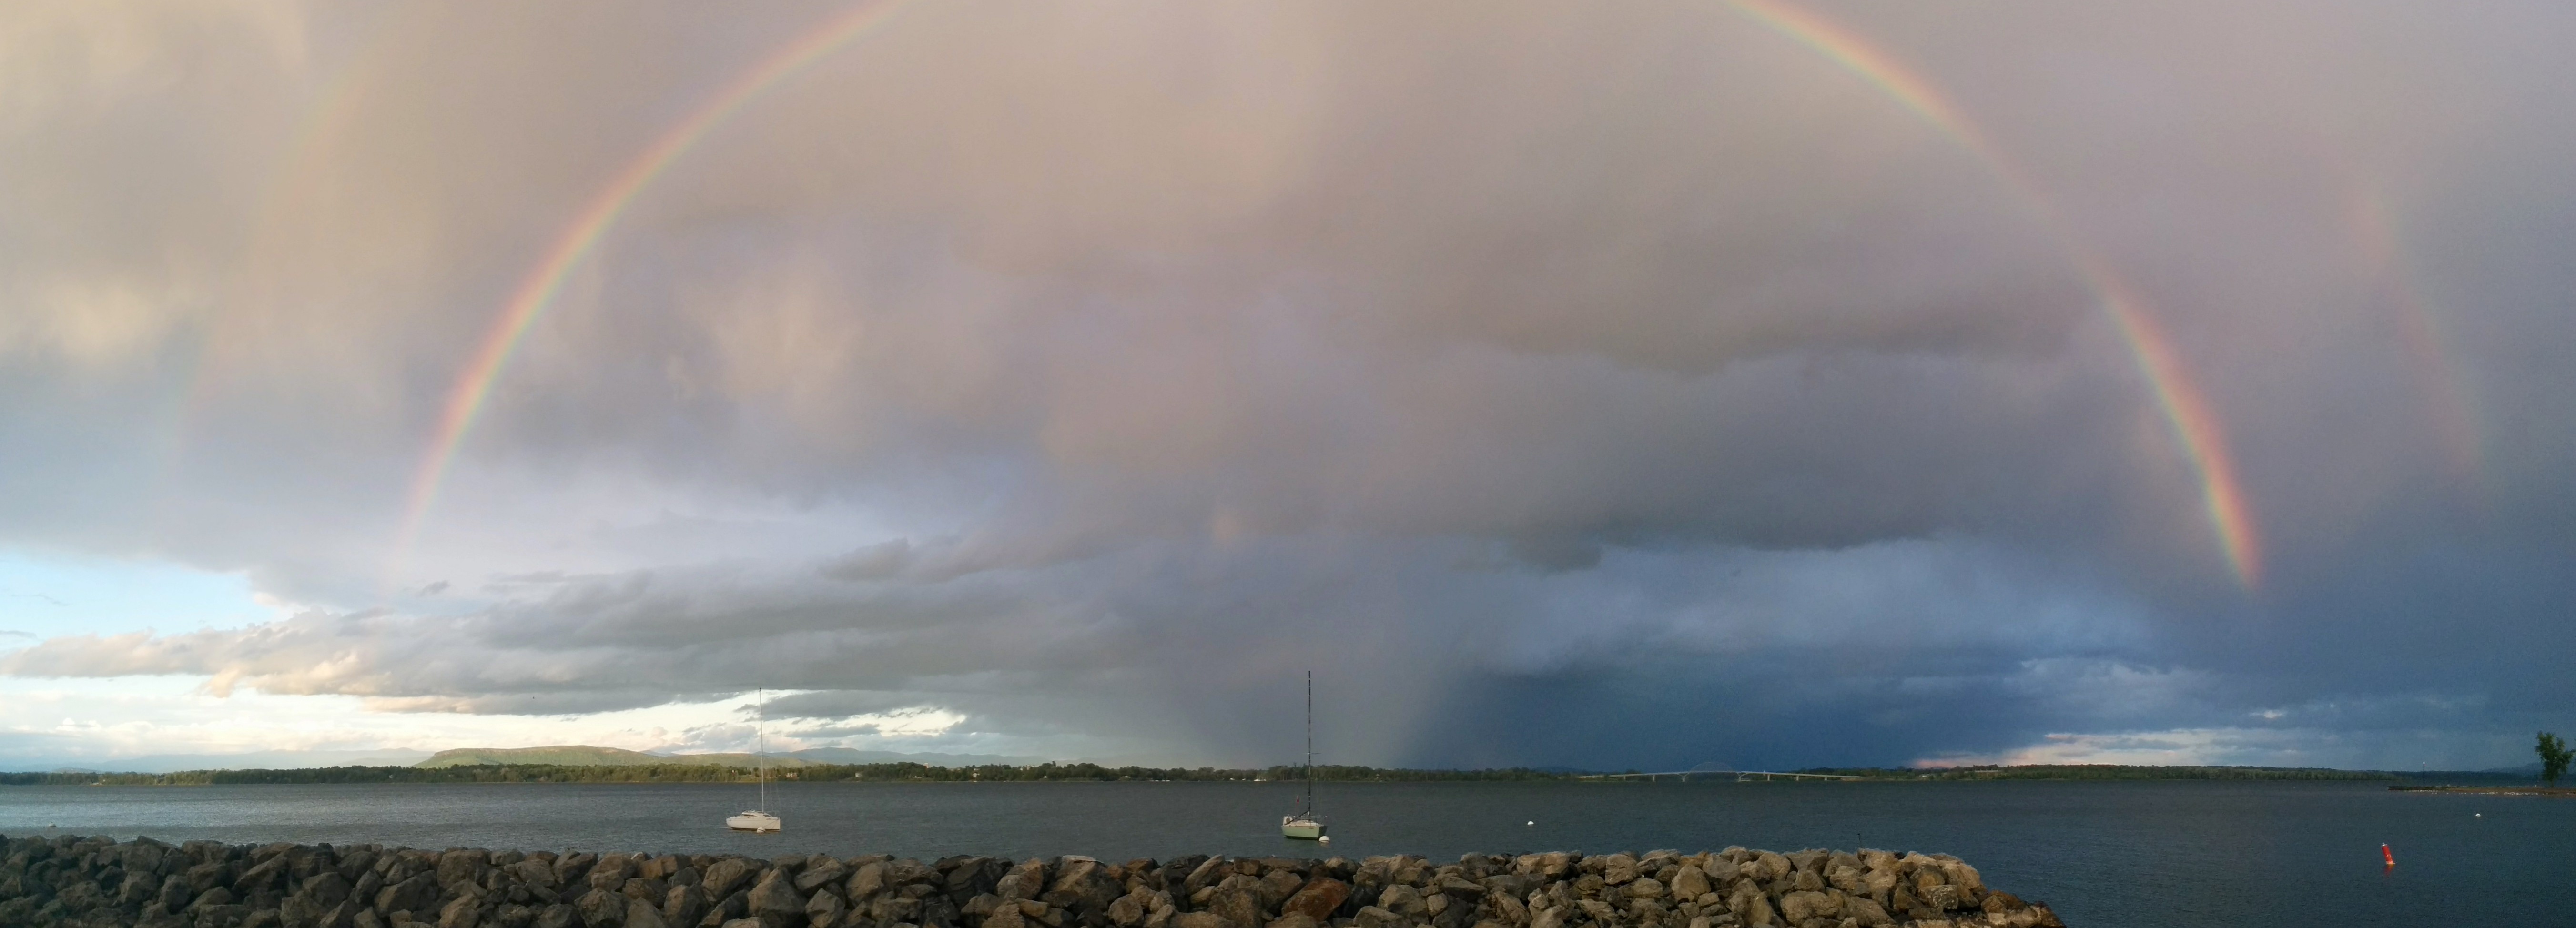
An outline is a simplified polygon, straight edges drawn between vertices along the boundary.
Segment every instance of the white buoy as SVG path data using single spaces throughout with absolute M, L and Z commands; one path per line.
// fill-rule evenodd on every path
M 1331 839 L 1328 835 L 1323 836 L 1318 836 L 1317 840 L 1319 844 L 1322 843 L 1329 843 Z
M 1527 826 L 1534 826 L 1534 820 L 1530 821 L 1526 821 L 1525 824 Z

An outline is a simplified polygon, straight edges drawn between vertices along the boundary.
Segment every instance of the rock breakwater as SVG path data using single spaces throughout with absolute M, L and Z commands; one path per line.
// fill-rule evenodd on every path
M 1467 855 L 1449 864 L 1411 856 L 1327 860 L 1191 856 L 1111 862 L 1073 856 L 1021 861 L 967 855 L 936 860 L 788 855 L 766 859 L 721 855 L 445 850 L 279 843 L 258 846 L 61 836 L 0 839 L 0 926 L 147 926 L 151 928 L 813 928 L 1727 928 L 1731 926 L 1972 928 L 2044 928 L 2063 924 L 2047 907 L 1986 887 L 1975 868 L 1951 856 L 1815 850 L 1780 853 L 1733 848 L 1705 853 Z

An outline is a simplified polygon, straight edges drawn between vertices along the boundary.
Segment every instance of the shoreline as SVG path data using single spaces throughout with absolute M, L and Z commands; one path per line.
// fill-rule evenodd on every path
M 2389 791 L 2477 795 L 2526 796 L 2560 798 L 2576 798 L 2576 787 L 2512 786 L 2411 785 L 2389 786 Z
M 118 924 L 152 928 L 796 928 L 1723 928 L 1821 924 L 1931 928 L 2063 928 L 2049 906 L 1986 887 L 1976 868 L 1950 855 L 1813 849 L 1783 853 L 1735 848 L 1703 853 L 1466 855 L 1446 865 L 1415 856 L 1309 859 L 1189 856 L 1114 863 L 1076 856 L 1023 860 L 961 855 L 930 862 L 886 857 L 700 855 L 401 848 L 376 845 L 181 843 L 63 835 L 0 840 L 0 925 Z
M 802 763 L 777 769 L 776 780 L 804 782 L 1295 782 L 1310 778 L 1317 783 L 1544 783 L 1600 785 L 1682 782 L 1772 782 L 1784 776 L 1791 785 L 1822 786 L 1833 784 L 2022 781 L 2071 782 L 2404 782 L 2397 773 L 2306 768 L 2088 765 L 2038 765 L 1933 769 L 1823 768 L 1765 773 L 1724 770 L 1584 773 L 1561 769 L 1503 768 L 1473 770 L 1381 768 L 1353 766 L 1182 769 L 1053 762 L 1033 765 L 933 766 L 915 763 L 828 764 Z M 0 772 L 0 785 L 206 785 L 262 783 L 299 784 L 373 782 L 448 783 L 528 782 L 729 783 L 753 777 L 754 767 L 673 760 L 669 763 L 572 764 L 461 764 L 434 766 L 364 766 L 204 769 L 150 773 L 82 770 Z

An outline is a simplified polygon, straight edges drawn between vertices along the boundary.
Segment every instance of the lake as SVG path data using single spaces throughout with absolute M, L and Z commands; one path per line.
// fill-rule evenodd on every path
M 789 782 L 770 787 L 786 833 L 759 837 L 722 831 L 720 819 L 753 803 L 750 785 L 380 785 L 161 787 L 0 787 L 0 835 L 71 833 L 255 843 L 275 841 L 708 853 L 887 853 L 926 859 L 967 852 L 1016 858 L 1078 854 L 1111 860 L 1202 853 L 1321 857 L 1408 853 L 1449 861 L 1466 852 L 1712 850 L 1734 845 L 1776 850 L 1865 847 L 1952 853 L 1979 867 L 1988 885 L 2051 904 L 2071 926 L 2417 926 L 2431 924 L 2576 924 L 2576 800 L 2389 792 L 2384 784 L 2289 782 L 1946 782 L 1847 784 L 1323 784 L 1317 794 L 1336 840 L 1322 848 L 1277 837 L 1277 816 L 1297 808 L 1298 787 L 1279 783 L 1077 783 L 887 784 Z M 2397 854 L 2396 868 L 2382 867 L 2381 842 Z

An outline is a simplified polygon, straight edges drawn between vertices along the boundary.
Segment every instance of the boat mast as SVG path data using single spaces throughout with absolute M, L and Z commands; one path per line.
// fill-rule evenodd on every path
M 1305 809 L 1307 816 L 1311 817 L 1313 793 L 1313 747 L 1312 728 L 1313 714 L 1312 671 L 1308 670 L 1306 676 L 1306 723 L 1306 755 L 1305 768 L 1306 790 Z
M 756 726 L 757 752 L 755 756 L 756 769 L 759 782 L 759 810 L 766 812 L 765 739 L 765 687 L 758 690 L 756 706 Z

